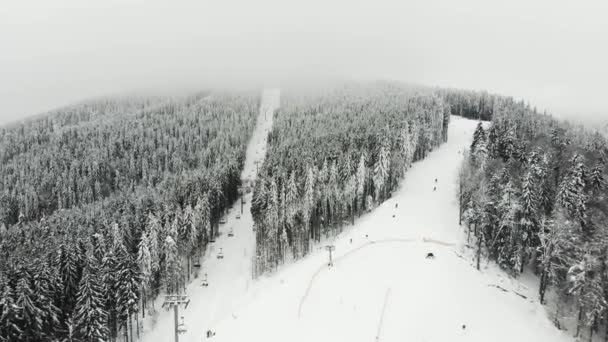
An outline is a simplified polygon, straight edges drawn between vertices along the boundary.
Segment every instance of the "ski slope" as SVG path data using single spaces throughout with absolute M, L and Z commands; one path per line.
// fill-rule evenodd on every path
M 187 308 L 180 307 L 180 315 L 187 331 L 180 335 L 180 342 L 200 341 L 207 330 L 211 330 L 222 321 L 232 320 L 232 314 L 251 285 L 251 258 L 254 252 L 255 235 L 252 230 L 253 220 L 250 211 L 252 193 L 248 193 L 245 198 L 242 215 L 240 201 L 226 214 L 226 223 L 219 226 L 220 235 L 215 242 L 210 244 L 202 261 L 198 279 L 194 279 L 186 288 L 190 301 Z M 259 116 L 251 140 L 248 145 L 244 167 L 241 177 L 243 182 L 256 179 L 256 161 L 262 162 L 265 156 L 267 135 L 272 126 L 273 111 L 278 107 L 280 93 L 278 89 L 268 89 L 263 92 Z M 174 315 L 173 310 L 160 309 L 161 298 L 156 302 L 157 314 L 152 321 L 144 325 L 142 341 L 165 342 L 174 341 Z M 201 284 L 205 273 L 207 274 L 208 286 L 204 288 Z M 224 259 L 216 258 L 221 247 Z M 227 237 L 231 227 L 234 233 L 234 237 Z M 241 213 L 240 219 L 235 218 Z
M 448 141 L 422 161 L 414 164 L 399 189 L 391 198 L 339 236 L 327 242 L 335 245 L 334 266 L 329 269 L 327 253 L 320 244 L 316 251 L 304 259 L 283 267 L 277 272 L 252 283 L 244 295 L 227 303 L 230 316 L 214 317 L 212 330 L 217 334 L 208 341 L 220 342 L 239 341 L 291 342 L 296 341 L 420 341 L 424 342 L 439 341 L 571 341 L 570 337 L 554 328 L 537 299 L 535 290 L 507 277 L 491 266 L 485 266 L 481 273 L 474 268 L 464 246 L 465 236 L 458 224 L 458 209 L 456 199 L 457 173 L 462 157 L 461 150 L 469 145 L 476 122 L 452 116 Z M 205 326 L 211 317 L 207 315 L 193 323 Z M 425 259 L 427 252 L 433 252 L 436 259 Z M 208 340 L 201 334 L 198 341 Z
M 458 226 L 458 209 L 456 199 L 457 173 L 462 157 L 461 151 L 469 145 L 476 122 L 452 116 L 448 141 L 422 161 L 415 163 L 392 198 L 361 218 L 342 234 L 316 247 L 316 251 L 304 259 L 283 266 L 275 273 L 252 282 L 250 270 L 254 239 L 251 229 L 252 221 L 249 209 L 251 194 L 246 196 L 247 201 L 241 220 L 235 220 L 237 206 L 228 214 L 228 223 L 220 227 L 222 234 L 204 260 L 202 273 L 209 273 L 209 287 L 200 287 L 200 278 L 188 287 L 191 302 L 187 309 L 181 311 L 188 332 L 180 335 L 180 342 L 199 341 L 221 342 L 238 341 L 292 342 L 297 341 L 475 341 L 571 341 L 570 337 L 554 328 L 541 305 L 536 301 L 536 288 L 529 288 L 485 263 L 482 272 L 476 270 L 464 245 L 465 236 L 462 228 Z M 264 157 L 266 133 L 271 128 L 271 114 L 265 121 L 262 115 L 278 105 L 278 91 L 266 91 L 256 129 L 247 153 L 243 178 L 255 177 L 255 161 Z M 173 341 L 173 313 L 162 311 L 155 326 L 144 334 L 144 341 Z M 329 269 L 324 244 L 335 244 L 334 266 Z M 214 258 L 220 246 L 226 258 L 219 260 Z M 232 225 L 236 237 L 229 238 L 224 235 Z M 217 334 L 210 338 L 205 337 L 207 329 Z M 428 252 L 434 253 L 435 259 L 425 259 Z

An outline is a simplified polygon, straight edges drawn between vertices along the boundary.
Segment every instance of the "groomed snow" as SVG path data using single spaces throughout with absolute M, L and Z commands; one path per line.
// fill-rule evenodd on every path
M 457 175 L 462 156 L 459 152 L 468 145 L 477 122 L 452 116 L 448 141 L 424 160 L 414 164 L 397 192 L 387 201 L 331 242 L 336 246 L 334 266 L 327 268 L 327 252 L 318 245 L 317 251 L 303 260 L 285 266 L 276 273 L 254 282 L 239 306 L 233 308 L 233 315 L 214 326 L 213 342 L 244 341 L 284 342 L 289 341 L 425 341 L 473 341 L 477 342 L 498 341 L 571 341 L 570 337 L 554 328 L 536 298 L 534 289 L 528 289 L 491 268 L 478 272 L 467 257 L 461 257 L 465 237 L 458 223 L 458 211 L 456 199 Z M 425 259 L 427 252 L 433 252 L 436 259 Z M 491 285 L 498 285 L 510 291 L 504 292 Z M 526 300 L 512 291 L 525 295 Z M 437 178 L 437 191 L 433 190 Z
M 252 230 L 253 220 L 250 213 L 251 193 L 245 196 L 245 202 L 242 215 L 240 202 L 236 203 L 226 216 L 226 223 L 219 226 L 220 236 L 211 244 L 202 260 L 198 278 L 193 280 L 187 288 L 190 302 L 186 309 L 180 308 L 180 316 L 183 316 L 187 331 L 180 335 L 180 341 L 200 341 L 207 330 L 213 330 L 218 323 L 232 318 L 232 314 L 242 301 L 244 294 L 248 292 L 251 282 L 251 258 L 254 252 L 255 235 Z M 245 164 L 241 177 L 242 181 L 256 179 L 256 161 L 262 162 L 265 155 L 268 133 L 272 126 L 273 111 L 278 107 L 280 93 L 278 89 L 269 89 L 263 91 L 260 112 L 255 130 L 247 148 Z M 157 316 L 145 323 L 142 341 L 174 342 L 174 317 L 173 310 L 169 311 L 159 309 L 162 297 L 156 302 Z M 201 284 L 205 273 L 207 274 L 208 286 L 204 288 Z M 216 259 L 220 248 L 222 248 L 223 259 Z M 234 233 L 234 237 L 228 237 L 228 233 L 232 227 Z M 235 218 L 240 213 L 240 219 Z
M 227 342 L 238 341 L 290 342 L 299 341 L 425 341 L 571 341 L 570 337 L 554 328 L 536 298 L 535 289 L 529 289 L 490 266 L 480 272 L 475 269 L 463 246 L 465 238 L 463 231 L 458 225 L 458 211 L 456 199 L 457 173 L 462 157 L 461 150 L 469 145 L 476 122 L 452 116 L 449 132 L 449 141 L 409 170 L 400 188 L 391 199 L 357 221 L 342 234 L 325 242 L 336 245 L 333 268 L 327 267 L 327 253 L 321 244 L 305 259 L 283 266 L 274 274 L 251 282 L 250 266 L 253 242 L 249 209 L 250 194 L 241 220 L 234 220 L 234 209 L 222 232 L 234 226 L 235 238 L 221 236 L 213 248 L 223 247 L 225 259 L 215 260 L 213 251 L 203 264 L 204 272 L 209 273 L 209 288 L 200 287 L 197 280 L 188 289 L 192 302 L 183 313 L 188 332 L 180 336 L 180 342 L 199 341 Z M 163 311 L 155 328 L 145 335 L 144 341 L 173 341 L 172 316 Z M 260 151 L 263 141 L 258 135 L 269 128 L 271 123 L 258 121 L 258 127 L 247 155 L 245 177 L 251 167 L 251 151 Z M 210 329 L 217 334 L 209 339 L 204 334 Z M 435 259 L 425 259 L 427 252 L 434 253 Z M 505 292 L 491 285 L 499 285 L 509 291 Z

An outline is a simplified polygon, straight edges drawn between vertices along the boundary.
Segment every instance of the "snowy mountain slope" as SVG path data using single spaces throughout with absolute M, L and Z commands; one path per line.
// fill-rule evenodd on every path
M 331 242 L 336 247 L 333 267 L 327 268 L 327 253 L 321 246 L 307 258 L 286 266 L 274 274 L 253 282 L 244 296 L 232 301 L 231 314 L 225 318 L 189 315 L 186 324 L 201 329 L 197 339 L 193 333 L 186 341 L 201 341 L 206 327 L 216 332 L 213 341 L 371 341 L 570 341 L 569 337 L 554 328 L 532 291 L 492 269 L 478 272 L 463 255 L 464 233 L 457 223 L 456 180 L 462 149 L 469 145 L 476 122 L 454 117 L 450 125 L 449 141 L 411 169 L 401 187 L 391 198 Z M 427 252 L 433 252 L 436 259 L 425 259 Z
M 245 203 L 242 214 L 240 203 L 235 204 L 226 216 L 226 223 L 220 226 L 220 236 L 211 244 L 203 258 L 198 278 L 193 280 L 187 288 L 190 303 L 186 309 L 180 308 L 180 316 L 183 316 L 187 331 L 180 336 L 180 341 L 199 341 L 202 335 L 221 321 L 230 318 L 234 309 L 248 289 L 251 281 L 251 258 L 254 252 L 255 237 L 252 230 L 253 220 L 250 213 L 251 193 L 245 196 Z M 241 177 L 243 182 L 256 179 L 256 161 L 262 162 L 265 155 L 267 135 L 272 126 L 273 111 L 279 106 L 279 89 L 264 90 L 260 111 L 255 130 L 247 148 L 245 164 Z M 158 309 L 162 303 L 162 298 L 158 298 L 156 305 L 158 314 L 145 322 L 142 341 L 174 341 L 174 320 L 173 311 Z M 208 287 L 200 286 L 205 273 L 207 274 Z M 224 259 L 216 258 L 221 249 Z M 228 233 L 232 228 L 234 236 L 229 238 Z

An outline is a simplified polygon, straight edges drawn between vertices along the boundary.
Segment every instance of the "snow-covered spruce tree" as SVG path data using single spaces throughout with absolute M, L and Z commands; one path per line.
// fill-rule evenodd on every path
M 18 323 L 20 312 L 20 308 L 16 302 L 16 295 L 12 288 L 7 284 L 3 284 L 2 291 L 0 297 L 0 341 L 4 342 L 21 341 L 24 332 Z
M 122 327 L 126 342 L 133 340 L 131 317 L 139 311 L 139 296 L 140 276 L 136 260 L 125 250 L 118 249 L 117 256 L 117 278 L 115 298 L 116 298 L 118 319 Z
M 191 259 L 198 244 L 198 232 L 196 228 L 196 224 L 194 212 L 191 206 L 187 205 L 183 212 L 178 229 L 178 234 L 182 253 L 183 253 L 186 263 L 186 273 L 189 281 L 191 270 Z
M 592 188 L 592 190 L 595 194 L 599 194 L 603 190 L 606 188 L 606 180 L 604 174 L 604 166 L 601 161 L 596 163 L 590 173 L 589 178 L 589 184 Z
M 304 193 L 303 214 L 305 226 L 310 227 L 311 221 L 315 216 L 316 207 L 315 190 L 315 174 L 313 168 L 309 166 L 306 175 Z M 314 227 L 312 227 L 313 236 L 311 237 L 317 241 L 319 239 L 318 235 L 314 233 Z
M 102 265 L 102 279 L 105 310 L 108 314 L 109 339 L 112 340 L 117 336 L 117 321 L 116 300 L 114 295 L 117 289 L 117 262 L 115 253 L 115 249 L 111 247 L 106 252 L 103 258 Z
M 367 193 L 365 192 L 366 186 L 367 171 L 366 162 L 366 156 L 364 151 L 360 157 L 356 174 L 357 184 L 358 211 L 359 210 L 358 216 L 361 216 L 361 212 L 365 207 L 365 201 Z
M 146 227 L 147 237 L 147 241 L 148 250 L 150 257 L 150 276 L 149 280 L 152 281 L 156 277 L 155 274 L 160 271 L 160 257 L 162 252 L 159 244 L 160 240 L 159 234 L 163 228 L 160 222 L 157 217 L 153 214 L 149 212 L 147 219 Z M 154 297 L 155 293 L 152 294 Z
M 538 216 L 538 204 L 539 202 L 536 181 L 533 171 L 529 169 L 524 176 L 522 181 L 520 202 L 521 208 L 519 220 L 519 226 L 521 238 L 521 242 L 519 248 L 519 260 L 521 260 L 519 273 L 523 272 L 523 266 L 527 263 L 528 259 L 529 248 L 535 244 L 532 240 L 538 235 L 538 225 L 539 221 Z M 533 169 L 534 166 L 529 166 Z
M 516 190 L 510 180 L 503 189 L 502 196 L 497 208 L 500 214 L 501 220 L 498 233 L 495 237 L 495 241 L 498 245 L 498 262 L 500 266 L 509 271 L 515 273 L 520 271 L 522 262 L 520 252 L 522 241 L 522 233 L 518 225 L 518 219 L 521 210 L 519 200 L 516 195 Z
M 205 194 L 197 199 L 196 205 L 194 209 L 195 218 L 198 234 L 200 240 L 199 245 L 203 245 L 210 238 L 211 234 L 210 227 L 211 229 L 211 217 L 208 196 L 205 192 Z
M 275 179 L 272 177 L 269 190 L 269 198 L 266 218 L 267 236 L 269 246 L 268 247 L 269 254 L 268 256 L 268 260 L 273 267 L 276 267 L 280 258 L 279 251 L 279 205 L 279 197 L 277 185 Z
M 61 310 L 64 314 L 63 320 L 72 312 L 75 304 L 75 300 L 81 275 L 81 267 L 78 261 L 78 255 L 79 251 L 76 247 L 66 243 L 65 243 L 60 246 L 57 254 L 57 258 L 55 262 L 59 267 L 59 272 L 61 276 L 63 293 Z
M 385 138 L 379 150 L 377 160 L 374 169 L 374 174 L 373 179 L 375 191 L 375 199 L 377 203 L 381 202 L 386 198 L 387 194 L 387 187 L 388 177 L 390 170 L 390 159 L 388 143 Z
M 403 157 L 404 161 L 404 167 L 403 174 L 408 170 L 412 163 L 415 149 L 414 143 L 412 135 L 410 131 L 410 124 L 406 121 L 402 129 L 401 138 L 401 153 Z
M 140 242 L 138 246 L 137 263 L 140 272 L 141 280 L 141 285 L 142 311 L 143 317 L 145 317 L 146 302 L 147 300 L 146 293 L 150 286 L 151 277 L 152 273 L 152 259 L 150 251 L 150 238 L 148 232 L 143 232 Z
M 479 122 L 473 135 L 473 140 L 470 147 L 471 154 L 475 154 L 476 150 L 477 147 L 480 142 L 483 141 L 485 142 L 486 138 L 486 134 L 483 127 L 482 122 Z
M 163 247 L 164 261 L 165 267 L 164 272 L 165 286 L 168 293 L 179 293 L 180 289 L 179 282 L 179 276 L 181 272 L 181 263 L 179 259 L 179 253 L 177 245 L 172 235 L 170 233 L 165 239 Z
M 570 260 L 567 252 L 573 249 L 572 241 L 569 236 L 572 232 L 573 228 L 565 218 L 562 212 L 557 210 L 552 218 L 543 218 L 540 225 L 539 236 L 539 244 L 537 248 L 540 273 L 539 292 L 540 303 L 544 303 L 546 291 L 549 285 L 558 281 L 560 274 L 566 271 L 569 266 Z
M 295 177 L 295 172 L 292 171 L 288 179 L 285 197 L 286 215 L 286 223 L 292 233 L 292 252 L 295 259 L 300 256 L 303 248 L 302 244 L 306 238 L 304 229 L 302 229 L 300 225 L 296 226 L 296 218 L 298 214 L 299 200 L 299 192 Z
M 16 298 L 15 304 L 18 308 L 17 324 L 22 331 L 22 333 L 19 340 L 27 342 L 40 341 L 43 335 L 43 325 L 40 318 L 43 314 L 42 310 L 36 306 L 34 300 L 35 294 L 30 286 L 28 276 L 24 275 L 17 283 L 15 292 Z
M 586 208 L 587 197 L 584 191 L 585 187 L 586 168 L 580 155 L 576 154 L 571 159 L 567 175 L 559 186 L 558 199 L 559 204 L 566 210 L 570 217 L 580 224 L 582 231 L 586 230 L 587 217 Z
M 73 315 L 75 335 L 79 341 L 88 342 L 98 342 L 107 341 L 109 337 L 108 322 L 108 315 L 105 310 L 103 289 L 98 262 L 93 256 L 89 256 L 86 268 L 84 268 L 83 275 L 80 281 L 76 304 Z
M 57 295 L 60 291 L 59 287 L 61 283 L 60 278 L 55 268 L 52 267 L 48 261 L 40 261 L 38 264 L 33 266 L 32 273 L 32 288 L 34 295 L 34 301 L 36 306 L 40 309 L 41 313 L 39 318 L 42 323 L 42 335 L 43 339 L 52 339 L 55 334 L 60 322 L 59 320 L 60 310 L 57 305 L 59 299 Z

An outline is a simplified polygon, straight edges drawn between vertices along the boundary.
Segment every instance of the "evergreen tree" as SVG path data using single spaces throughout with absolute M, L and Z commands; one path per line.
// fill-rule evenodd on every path
M 410 126 L 406 120 L 402 129 L 401 140 L 401 151 L 404 161 L 404 173 L 410 167 L 413 160 L 414 153 L 415 149 L 412 135 L 410 132 Z
M 97 262 L 93 257 L 89 257 L 87 267 L 83 270 L 83 275 L 80 281 L 76 304 L 74 312 L 74 326 L 76 334 L 79 340 L 89 342 L 102 342 L 108 340 L 109 332 L 107 325 L 108 316 L 104 306 L 104 299 L 102 283 L 99 273 Z
M 606 181 L 604 175 L 604 167 L 602 163 L 598 161 L 593 168 L 590 173 L 589 180 L 589 184 L 594 192 L 597 193 L 601 192 L 606 186 Z
M 475 154 L 477 145 L 482 141 L 486 142 L 485 141 L 486 139 L 486 135 L 481 121 L 480 121 L 477 126 L 475 131 L 473 135 L 473 139 L 472 143 L 470 147 L 471 154 Z
M 4 342 L 21 341 L 24 332 L 18 324 L 18 322 L 20 315 L 20 306 L 15 302 L 16 296 L 13 290 L 8 284 L 4 284 L 0 298 L 0 341 Z
M 160 257 L 161 251 L 159 247 L 159 237 L 158 235 L 162 228 L 160 222 L 153 213 L 149 213 L 147 221 L 147 228 L 148 238 L 147 236 L 148 249 L 150 257 L 150 270 L 152 273 L 160 271 Z
M 583 230 L 585 230 L 587 218 L 586 207 L 587 197 L 584 191 L 585 185 L 585 177 L 586 171 L 580 155 L 575 154 L 570 163 L 568 174 L 560 185 L 558 196 L 558 200 L 561 206 L 566 209 L 570 217 L 577 221 Z
M 42 339 L 43 331 L 43 323 L 41 318 L 44 314 L 35 304 L 34 300 L 35 294 L 31 288 L 28 280 L 26 277 L 22 277 L 17 283 L 16 292 L 16 304 L 18 308 L 18 324 L 23 332 L 20 339 L 22 341 L 38 341 Z
M 141 280 L 142 294 L 145 302 L 146 291 L 150 286 L 152 271 L 152 259 L 150 251 L 150 240 L 147 232 L 144 232 L 138 246 L 137 264 L 139 268 Z
M 179 293 L 179 276 L 181 269 L 181 264 L 179 261 L 179 255 L 177 245 L 171 234 L 166 237 L 164 242 L 163 251 L 164 251 L 165 267 L 164 274 L 165 272 L 165 285 L 168 293 Z
M 375 165 L 374 174 L 373 180 L 376 193 L 375 197 L 376 201 L 380 202 L 386 198 L 386 194 L 388 177 L 390 168 L 389 151 L 386 140 L 381 146 L 378 155 L 378 159 Z
M 194 209 L 196 221 L 196 224 L 198 228 L 198 236 L 203 239 L 208 239 L 211 235 L 211 218 L 208 197 L 206 193 L 198 199 L 196 205 Z
M 80 281 L 80 272 L 77 257 L 77 249 L 70 246 L 72 245 L 62 244 L 59 249 L 59 250 L 56 262 L 59 266 L 59 271 L 61 275 L 63 292 L 62 303 L 63 304 L 62 311 L 67 313 L 72 311 L 75 304 L 75 299 L 77 294 L 79 281 Z
M 366 164 L 366 157 L 365 153 L 362 153 L 359 162 L 356 176 L 357 182 L 357 196 L 359 200 L 359 206 L 358 204 L 359 212 L 360 217 L 361 211 L 365 206 L 365 200 L 366 190 L 365 192 L 366 182 L 367 171 Z
M 519 222 L 519 227 L 521 230 L 521 239 L 520 258 L 525 264 L 528 248 L 532 246 L 534 237 L 536 236 L 538 227 L 538 203 L 539 203 L 535 179 L 532 170 L 529 170 L 525 175 L 522 184 L 520 203 L 521 203 L 521 208 Z M 523 268 L 519 270 L 523 272 Z M 523 267 L 523 263 L 520 265 Z
M 117 290 L 115 294 L 116 299 L 118 320 L 122 322 L 125 336 L 127 336 L 127 329 L 128 329 L 131 316 L 139 311 L 138 300 L 139 302 L 139 292 L 140 276 L 137 267 L 136 260 L 129 254 L 125 252 L 121 252 L 118 255 L 117 272 L 118 270 L 116 288 Z
M 500 246 L 498 252 L 498 262 L 500 266 L 512 272 L 519 272 L 522 263 L 520 249 L 522 246 L 522 238 L 521 231 L 518 230 L 518 224 L 517 220 L 520 210 L 519 200 L 516 196 L 516 191 L 512 183 L 509 180 L 502 191 L 502 197 L 497 208 L 501 218 L 499 231 L 495 238 Z

